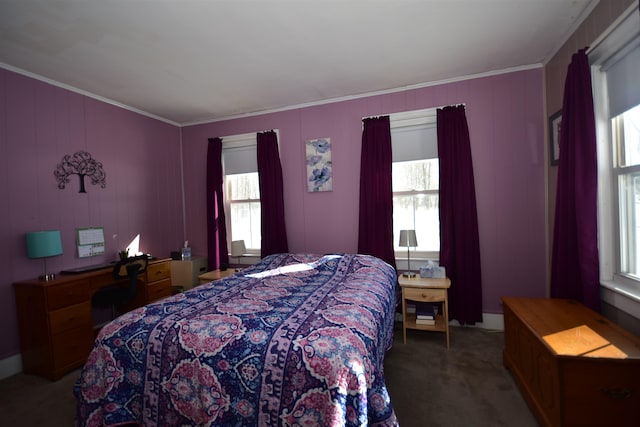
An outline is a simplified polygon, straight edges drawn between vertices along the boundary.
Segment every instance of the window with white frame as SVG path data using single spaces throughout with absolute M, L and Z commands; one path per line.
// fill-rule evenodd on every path
M 621 273 L 635 280 L 640 280 L 640 104 L 616 116 L 611 118 L 612 134 L 612 142 L 616 159 L 613 167 L 614 181 L 617 185 L 619 232 L 620 240 L 619 249 L 620 253 L 619 268 Z
M 640 292 L 640 71 L 640 36 L 638 32 L 640 20 L 636 10 L 616 22 L 608 35 L 598 42 L 589 53 L 592 70 L 597 139 L 598 143 L 599 195 L 599 241 L 601 280 L 628 285 Z
M 437 148 L 437 136 L 436 109 L 427 109 L 390 115 L 393 160 L 392 169 L 394 247 L 397 257 L 406 256 L 406 248 L 398 246 L 400 230 L 411 229 L 416 231 L 417 246 L 413 255 L 420 258 L 438 259 L 440 244 L 439 219 L 439 166 Z
M 248 253 L 259 254 L 261 246 L 261 208 L 257 164 L 257 142 L 255 133 L 230 136 L 222 138 L 222 155 L 224 179 L 224 200 L 228 245 L 231 249 L 231 241 L 244 240 Z

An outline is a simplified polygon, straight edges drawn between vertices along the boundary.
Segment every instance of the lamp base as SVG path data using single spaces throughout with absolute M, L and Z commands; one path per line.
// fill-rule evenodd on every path
M 409 271 L 402 273 L 403 276 L 408 278 L 412 278 L 416 276 L 416 273 Z
M 44 281 L 51 281 L 55 279 L 55 274 L 53 273 L 47 273 L 49 274 L 45 274 L 38 277 L 39 280 Z

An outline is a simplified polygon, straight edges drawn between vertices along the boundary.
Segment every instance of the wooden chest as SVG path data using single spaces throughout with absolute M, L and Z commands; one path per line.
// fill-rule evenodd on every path
M 640 338 L 623 329 L 581 304 L 572 300 L 537 298 L 505 298 L 503 304 L 505 331 L 504 364 L 512 373 L 530 407 L 543 426 L 637 426 L 640 419 Z

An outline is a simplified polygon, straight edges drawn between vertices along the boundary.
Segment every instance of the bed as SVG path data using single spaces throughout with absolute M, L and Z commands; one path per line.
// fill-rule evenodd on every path
M 203 285 L 127 313 L 102 328 L 74 389 L 77 402 L 76 424 L 84 426 L 104 425 L 291 426 L 396 426 L 397 421 L 384 380 L 383 357 L 392 344 L 394 315 L 398 299 L 397 277 L 394 268 L 375 257 L 357 254 L 319 255 L 286 253 L 268 256 L 254 266 L 221 280 Z

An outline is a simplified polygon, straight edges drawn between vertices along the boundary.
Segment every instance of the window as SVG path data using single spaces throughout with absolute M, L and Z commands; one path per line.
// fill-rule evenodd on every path
M 603 282 L 624 286 L 636 292 L 640 290 L 640 72 L 640 38 L 637 32 L 640 22 L 637 7 L 633 7 L 613 25 L 606 37 L 596 42 L 588 55 L 592 68 L 592 79 L 598 149 L 598 167 L 599 171 L 598 190 L 599 198 L 598 205 L 599 246 L 601 278 Z
M 415 229 L 418 246 L 415 250 L 415 257 L 438 259 L 440 244 L 439 217 L 439 165 L 437 153 L 436 109 L 428 109 L 390 115 L 393 157 L 392 172 L 393 204 L 394 246 L 397 258 L 405 256 L 407 248 L 398 246 L 400 229 Z
M 258 172 L 238 174 L 225 174 L 225 196 L 229 207 L 227 211 L 228 224 L 230 241 L 237 240 L 244 240 L 247 250 L 259 251 L 261 242 L 261 211 L 258 178 Z
M 244 240 L 248 253 L 259 254 L 261 246 L 261 229 L 260 198 L 257 165 L 256 133 L 230 136 L 222 138 L 223 147 L 222 154 L 224 177 L 224 190 L 226 226 L 227 230 L 228 247 L 231 248 L 231 241 L 238 240 Z
M 620 273 L 635 280 L 640 280 L 640 104 L 631 109 L 611 119 L 612 135 L 612 141 L 616 160 L 613 168 L 614 180 L 617 184 L 619 233 L 620 239 L 619 249 L 620 255 Z

